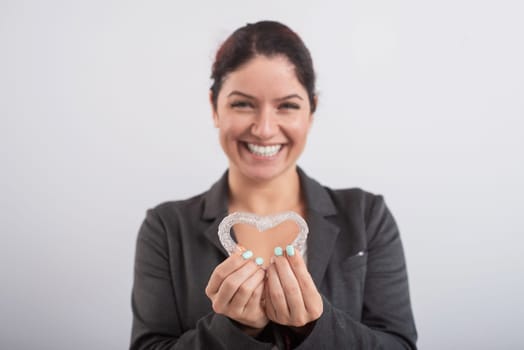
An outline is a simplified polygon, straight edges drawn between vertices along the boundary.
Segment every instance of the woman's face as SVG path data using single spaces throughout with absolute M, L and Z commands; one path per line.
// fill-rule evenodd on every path
M 257 56 L 227 75 L 218 96 L 216 108 L 213 109 L 213 117 L 215 125 L 219 130 L 220 143 L 229 160 L 230 171 L 235 171 L 250 179 L 257 181 L 271 180 L 294 169 L 297 159 L 303 150 L 312 121 L 312 114 L 307 92 L 297 78 L 293 66 L 285 56 L 268 57 L 264 56 Z

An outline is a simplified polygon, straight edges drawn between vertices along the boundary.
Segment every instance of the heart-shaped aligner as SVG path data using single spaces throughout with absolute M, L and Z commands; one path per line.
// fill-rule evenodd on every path
M 237 251 L 237 243 L 231 238 L 231 228 L 237 224 L 247 224 L 255 226 L 260 231 L 264 231 L 275 227 L 284 222 L 289 220 L 293 221 L 298 225 L 299 231 L 295 239 L 291 244 L 303 254 L 309 230 L 307 224 L 303 218 L 295 212 L 290 211 L 268 216 L 260 216 L 252 213 L 236 212 L 225 217 L 221 222 L 218 229 L 219 240 L 229 255 Z

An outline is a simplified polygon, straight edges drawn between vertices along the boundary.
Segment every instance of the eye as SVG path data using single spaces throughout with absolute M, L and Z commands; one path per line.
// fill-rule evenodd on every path
M 230 104 L 231 108 L 238 109 L 249 109 L 254 107 L 252 103 L 248 101 L 235 101 Z
M 301 108 L 300 107 L 298 104 L 290 102 L 285 102 L 281 104 L 280 104 L 278 108 L 281 109 L 293 109 L 297 110 Z

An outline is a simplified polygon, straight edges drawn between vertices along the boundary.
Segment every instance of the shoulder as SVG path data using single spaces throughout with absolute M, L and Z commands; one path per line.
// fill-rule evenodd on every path
M 169 255 L 174 255 L 182 249 L 181 242 L 186 241 L 192 241 L 189 237 L 204 230 L 201 226 L 202 210 L 206 191 L 200 194 L 186 199 L 166 201 L 160 203 L 146 210 L 146 214 L 138 233 L 138 240 L 139 246 L 144 245 L 155 247 L 155 251 L 160 252 L 166 257 Z
M 353 205 L 357 204 L 364 207 L 368 206 L 377 200 L 381 200 L 383 195 L 373 193 L 364 189 L 357 187 L 338 189 L 333 189 L 327 186 L 323 186 L 324 188 L 330 195 L 333 200 L 338 202 L 345 203 Z
M 360 226 L 364 226 L 374 215 L 376 208 L 384 207 L 384 200 L 382 195 L 373 193 L 358 187 L 335 189 L 322 184 L 307 175 L 303 170 L 299 168 L 299 173 L 305 191 L 308 208 L 325 216 L 337 215 L 342 221 L 349 221 Z
M 349 221 L 357 225 L 365 236 L 369 246 L 384 245 L 388 242 L 397 240 L 399 236 L 398 227 L 395 219 L 385 202 L 383 195 L 372 193 L 359 188 L 349 188 L 336 190 L 326 189 L 331 195 L 339 214 L 345 221 Z
M 193 218 L 200 218 L 203 212 L 206 192 L 184 199 L 167 201 L 162 202 L 147 210 L 147 217 L 155 219 L 165 227 L 174 225 L 177 226 L 186 219 Z
M 187 240 L 191 237 L 205 233 L 213 222 L 225 211 L 227 199 L 227 172 L 207 190 L 201 193 L 186 199 L 167 201 L 160 203 L 148 210 L 140 234 L 143 230 L 147 236 L 150 232 L 163 237 L 168 240 Z
M 333 189 L 327 186 L 323 186 L 326 191 L 329 195 L 338 212 L 342 214 L 349 214 L 353 216 L 357 215 L 362 218 L 365 222 L 369 221 L 377 208 L 385 205 L 383 195 L 373 193 L 358 187 L 339 189 Z
M 385 201 L 383 195 L 370 192 L 361 188 L 332 189 L 328 187 L 324 187 L 336 208 L 337 213 L 337 217 L 342 226 L 348 228 L 354 232 L 358 232 L 365 237 L 368 245 L 372 245 L 385 240 L 387 241 L 398 235 L 398 228 L 396 222 Z
M 187 213 L 188 211 L 193 212 L 197 211 L 202 210 L 203 205 L 205 197 L 207 191 L 188 198 L 177 200 L 171 200 L 162 202 L 149 209 L 162 216 L 167 215 L 171 215 L 174 213 Z

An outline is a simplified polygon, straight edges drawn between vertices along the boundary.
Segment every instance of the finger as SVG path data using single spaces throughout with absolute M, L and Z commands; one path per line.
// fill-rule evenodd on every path
M 231 300 L 230 304 L 230 308 L 234 310 L 239 314 L 243 313 L 247 303 L 248 303 L 254 292 L 260 283 L 263 282 L 264 276 L 265 274 L 263 270 L 259 268 L 254 271 L 252 275 L 247 278 L 238 288 L 234 294 Z
M 303 259 L 300 253 L 295 249 L 295 254 L 293 255 L 287 254 L 287 259 L 292 270 L 299 284 L 304 302 L 305 307 L 308 312 L 318 312 L 318 305 L 321 304 L 321 299 L 320 295 Z
M 262 304 L 264 289 L 264 281 L 262 278 L 262 280 L 255 288 L 249 299 L 245 305 L 243 312 L 243 313 L 250 312 L 254 310 L 258 310 L 262 309 Z M 262 269 L 261 271 L 262 271 L 264 275 L 265 273 Z
M 264 307 L 266 314 L 267 318 L 275 322 L 277 322 L 276 316 L 276 312 L 273 303 L 269 294 L 269 289 L 267 281 L 267 277 L 266 282 L 264 288 Z M 266 277 L 267 275 L 267 270 L 266 272 Z
M 302 296 L 302 291 L 296 276 L 287 258 L 283 256 L 274 258 L 274 264 L 279 277 L 280 283 L 284 291 L 284 293 L 289 310 L 291 318 L 297 319 L 304 315 L 306 311 L 303 297 Z
M 221 311 L 226 309 L 229 305 L 233 297 L 241 285 L 258 270 L 260 269 L 251 259 L 248 262 L 225 278 L 220 286 L 218 291 L 213 297 L 213 307 L 217 310 Z
M 284 291 L 281 284 L 276 268 L 274 263 L 268 267 L 267 273 L 268 277 L 267 278 L 268 296 L 274 309 L 274 320 L 282 323 L 289 319 L 290 314 Z
M 216 267 L 212 273 L 205 291 L 207 296 L 210 297 L 217 293 L 220 286 L 226 278 L 232 273 L 237 270 L 248 262 L 248 260 L 243 259 L 240 253 L 233 254 L 218 265 Z

